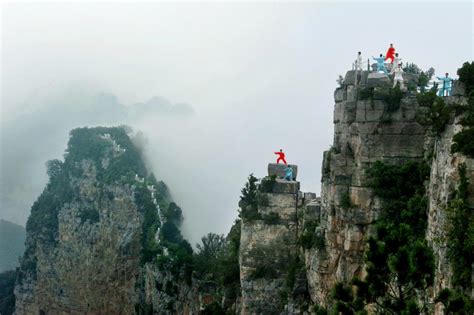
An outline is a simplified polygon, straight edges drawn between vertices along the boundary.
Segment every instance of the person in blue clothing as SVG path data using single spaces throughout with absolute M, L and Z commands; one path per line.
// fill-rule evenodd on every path
M 285 178 L 283 179 L 290 181 L 294 180 L 293 179 L 293 170 L 290 165 L 286 165 L 288 166 L 285 169 Z
M 387 68 L 386 70 L 385 63 L 385 56 L 384 58 L 383 54 L 379 54 L 381 55 L 378 58 L 374 57 L 373 58 L 377 63 L 377 72 L 383 71 L 386 75 L 388 75 Z
M 440 83 L 441 87 L 438 92 L 438 96 L 442 96 L 441 97 L 445 96 L 449 96 L 451 95 L 452 83 L 453 79 L 449 77 L 449 73 L 447 73 L 446 72 L 445 77 L 437 77 L 438 80 L 442 81 L 442 86 L 440 81 Z

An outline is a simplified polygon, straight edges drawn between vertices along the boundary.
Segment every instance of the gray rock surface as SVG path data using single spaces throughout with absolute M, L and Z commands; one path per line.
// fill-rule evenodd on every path
M 367 80 L 367 87 L 388 87 L 392 85 L 392 84 L 389 77 L 382 73 L 372 72 L 368 75 Z
M 264 219 L 252 220 L 243 219 L 241 227 L 241 235 L 239 256 L 242 303 L 241 314 L 302 314 L 307 305 L 303 307 L 297 299 L 292 299 L 296 296 L 305 296 L 307 292 L 306 279 L 304 273 L 295 275 L 294 287 L 288 288 L 287 282 L 289 270 L 296 262 L 299 255 L 298 236 L 298 207 L 302 205 L 303 195 L 299 190 L 299 182 L 293 181 L 277 180 L 272 192 L 264 194 L 268 200 L 267 206 L 259 206 L 258 212 L 264 217 L 270 214 L 278 214 L 279 221 L 275 222 L 268 222 Z M 303 299 L 304 304 L 309 301 Z
M 305 251 L 305 259 L 309 291 L 313 303 L 323 305 L 327 303 L 334 284 L 339 281 L 349 282 L 354 276 L 364 277 L 364 265 L 363 260 L 366 240 L 371 230 L 371 225 L 380 213 L 380 200 L 374 196 L 372 191 L 367 185 L 367 170 L 372 163 L 379 160 L 395 164 L 410 160 L 422 160 L 425 153 L 425 142 L 427 128 L 417 123 L 415 117 L 418 106 L 416 99 L 405 95 L 398 110 L 390 113 L 387 109 L 387 104 L 382 100 L 356 100 L 352 95 L 354 87 L 350 85 L 338 90 L 334 113 L 334 138 L 332 149 L 324 153 L 321 203 L 311 203 L 306 206 L 305 214 L 309 220 L 320 220 L 316 233 L 324 238 L 324 247 L 314 247 Z M 366 86 L 377 88 L 391 86 L 390 80 L 385 74 L 369 73 Z M 351 204 L 349 209 L 343 208 L 341 201 L 348 196 Z M 354 75 L 350 70 L 345 78 L 350 78 Z
M 278 178 L 284 178 L 285 176 L 285 170 L 287 166 L 288 165 L 283 164 L 269 163 L 267 168 L 268 172 L 268 176 L 272 176 L 274 175 Z M 297 177 L 298 170 L 298 166 L 294 164 L 289 164 L 291 168 L 293 171 L 293 179 L 295 180 Z

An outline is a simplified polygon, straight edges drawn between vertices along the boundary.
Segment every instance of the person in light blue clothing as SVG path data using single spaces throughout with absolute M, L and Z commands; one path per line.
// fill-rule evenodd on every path
M 387 68 L 386 70 L 385 63 L 385 56 L 384 58 L 383 54 L 379 54 L 381 55 L 378 58 L 374 57 L 373 58 L 377 63 L 377 72 L 383 72 L 387 75 L 388 75 Z
M 294 180 L 293 179 L 293 170 L 290 165 L 286 165 L 288 166 L 285 169 L 285 178 L 283 179 L 290 181 Z
M 440 81 L 440 83 L 441 87 L 438 92 L 438 96 L 442 97 L 445 96 L 449 96 L 451 95 L 452 83 L 453 79 L 449 77 L 449 73 L 447 73 L 446 72 L 445 77 L 437 77 L 438 80 L 442 81 L 442 86 Z

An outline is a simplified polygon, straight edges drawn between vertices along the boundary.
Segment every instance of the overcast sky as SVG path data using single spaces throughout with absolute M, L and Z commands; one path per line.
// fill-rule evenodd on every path
M 433 66 L 439 75 L 448 72 L 454 76 L 457 68 L 465 61 L 472 60 L 473 45 L 472 2 L 331 2 L 248 2 L 138 3 L 3 3 L 1 18 L 1 131 L 0 217 L 25 225 L 31 205 L 45 186 L 46 178 L 44 164 L 47 159 L 60 158 L 66 146 L 67 130 L 78 126 L 127 122 L 148 137 L 147 156 L 158 178 L 166 181 L 185 214 L 184 232 L 194 243 L 206 232 L 226 233 L 235 218 L 240 190 L 250 172 L 260 177 L 265 175 L 267 164 L 275 159 L 273 152 L 283 147 L 290 163 L 298 164 L 302 190 L 316 192 L 319 196 L 322 154 L 333 142 L 333 93 L 338 75 L 348 71 L 359 49 L 365 58 L 385 52 L 391 42 L 405 61 L 417 63 L 423 70 Z M 168 99 L 172 103 L 188 103 L 194 108 L 195 115 L 191 117 L 150 117 L 132 120 L 114 114 L 108 117 L 109 109 L 101 110 L 98 121 L 96 112 L 82 113 L 82 120 L 72 120 L 66 116 L 82 109 L 87 100 L 96 93 L 107 93 L 110 104 L 129 106 L 157 96 Z M 5 139 L 21 139 L 24 145 L 12 144 Z

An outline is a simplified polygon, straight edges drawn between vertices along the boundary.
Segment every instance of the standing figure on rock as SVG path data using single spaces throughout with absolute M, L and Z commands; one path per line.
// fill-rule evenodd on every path
M 452 83 L 453 79 L 449 77 L 449 73 L 447 73 L 446 72 L 445 77 L 437 77 L 438 80 L 442 81 L 442 86 L 440 81 L 440 83 L 441 87 L 438 92 L 438 96 L 442 96 L 441 97 L 445 96 L 449 96 L 451 95 Z
M 398 53 L 396 53 L 394 59 L 393 64 L 393 68 L 396 68 L 399 64 L 402 65 L 402 58 L 400 58 Z
M 399 82 L 401 90 L 403 87 L 404 89 L 403 72 L 402 65 L 400 64 L 396 65 L 398 66 L 394 66 L 393 70 L 392 68 L 392 72 L 394 75 L 394 80 L 393 89 Z
M 390 62 L 388 63 L 392 63 L 394 62 L 395 54 L 395 47 L 394 49 L 392 42 L 389 47 L 386 54 L 385 61 Z
M 285 178 L 283 179 L 290 181 L 294 180 L 293 179 L 293 171 L 290 165 L 286 165 L 288 166 L 285 169 Z
M 384 54 L 380 54 L 380 56 L 378 58 L 374 57 L 373 58 L 377 63 L 377 72 L 382 72 L 388 75 L 387 70 L 384 63 L 385 59 L 383 55 Z
M 358 71 L 363 71 L 362 64 L 363 66 L 362 56 L 360 51 L 359 50 L 357 57 L 355 61 L 355 70 Z
M 286 165 L 287 163 L 285 159 L 285 155 L 282 150 L 281 148 L 279 152 L 275 152 L 276 155 L 278 155 L 277 164 L 281 163 L 279 162 L 281 161 Z

